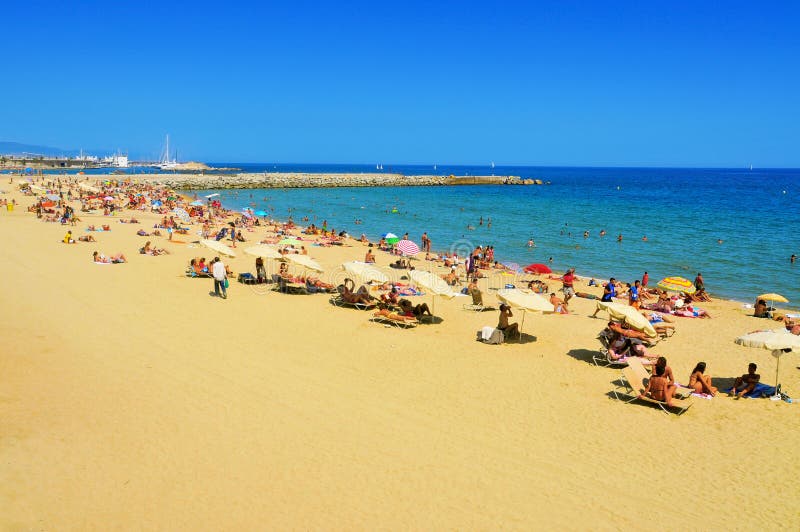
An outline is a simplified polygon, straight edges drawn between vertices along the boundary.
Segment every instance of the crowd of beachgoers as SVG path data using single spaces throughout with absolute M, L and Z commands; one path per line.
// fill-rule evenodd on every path
M 411 327 L 433 315 L 427 303 L 414 304 L 407 298 L 432 289 L 418 284 L 408 274 L 417 270 L 437 271 L 436 275 L 451 292 L 471 297 L 471 308 L 478 311 L 499 310 L 497 327 L 484 337 L 506 342 L 522 341 L 519 325 L 512 321 L 514 305 L 503 302 L 497 310 L 484 304 L 480 280 L 502 274 L 502 286 L 542 297 L 557 314 L 570 314 L 570 300 L 575 297 L 600 300 L 592 318 L 608 304 L 628 306 L 645 319 L 641 322 L 616 316 L 599 335 L 609 364 L 624 364 L 635 356 L 652 369 L 651 384 L 641 395 L 673 406 L 673 395 L 680 392 L 665 358 L 653 353 L 653 344 L 674 334 L 678 318 L 712 318 L 711 314 L 697 304 L 711 300 L 700 272 L 692 283 L 667 289 L 652 286 L 647 272 L 631 284 L 612 279 L 602 282 L 590 278 L 586 286 L 603 288 L 601 295 L 575 289 L 576 276 L 574 267 L 561 274 L 553 274 L 545 264 L 534 264 L 524 268 L 502 263 L 494 255 L 494 247 L 478 245 L 465 256 L 434 252 L 427 231 L 421 235 L 419 248 L 407 234 L 400 236 L 389 233 L 372 243 L 363 233 L 359 238 L 303 217 L 300 228 L 292 218 L 280 222 L 250 208 L 238 213 L 223 207 L 218 194 L 189 197 L 149 181 L 115 180 L 90 181 L 66 176 L 42 176 L 18 181 L 21 191 L 35 199 L 27 209 L 44 222 L 57 223 L 69 227 L 62 240 L 64 244 L 99 243 L 95 235 L 112 230 L 131 230 L 146 240 L 137 253 L 156 257 L 170 252 L 152 243 L 155 236 L 172 242 L 175 235 L 194 235 L 215 257 L 193 256 L 184 273 L 190 277 L 206 277 L 214 279 L 214 294 L 227 299 L 228 279 L 236 276 L 224 259 L 238 247 L 265 244 L 273 252 L 255 253 L 254 272 L 239 272 L 238 281 L 247 284 L 273 283 L 276 288 L 287 293 L 332 293 L 340 304 L 373 311 L 374 320 Z M 303 267 L 301 273 L 291 271 L 289 258 L 308 255 L 310 246 L 351 246 L 361 244 L 365 249 L 363 265 L 377 265 L 376 253 L 384 253 L 389 267 L 398 273 L 391 279 L 372 280 L 358 287 L 351 278 L 323 280 L 318 274 L 323 268 Z M 690 376 L 689 389 L 698 394 L 716 395 L 717 391 L 701 360 Z M 754 316 L 783 320 L 788 331 L 800 335 L 800 324 L 768 308 L 761 299 L 755 303 Z M 129 260 L 124 251 L 92 251 L 91 260 L 97 264 L 123 264 Z M 731 392 L 736 395 L 753 392 L 758 382 L 753 368 L 737 380 Z M 107 223 L 86 225 L 84 234 L 75 235 L 84 214 L 103 215 Z M 144 227 L 137 217 L 144 213 L 158 217 L 152 227 Z M 276 265 L 268 275 L 268 264 Z M 278 259 L 273 264 L 264 258 Z

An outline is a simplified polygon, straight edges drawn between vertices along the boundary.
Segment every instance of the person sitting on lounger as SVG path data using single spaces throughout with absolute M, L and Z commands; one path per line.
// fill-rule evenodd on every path
M 502 303 L 499 308 L 500 312 L 498 324 L 497 328 L 503 332 L 506 339 L 510 339 L 512 335 L 520 336 L 518 325 L 517 323 L 509 323 L 509 317 L 513 317 L 513 314 L 509 305 Z
M 693 370 L 690 376 L 689 383 L 689 387 L 693 389 L 694 393 L 705 394 L 715 396 L 718 391 L 718 389 L 712 385 L 712 379 L 710 375 L 704 374 L 706 367 L 706 362 L 698 362 L 698 363 Z
M 381 301 L 386 305 L 397 306 L 399 301 L 399 295 L 396 286 L 392 285 L 390 291 L 385 293 L 380 296 Z
M 664 374 L 664 367 L 655 366 L 655 375 L 651 376 L 643 393 L 639 395 L 639 399 L 646 397 L 657 401 L 664 402 L 669 406 L 673 406 L 672 402 L 672 398 L 677 386 L 669 383 Z
M 748 364 L 748 373 L 736 378 L 733 386 L 730 392 L 731 395 L 738 399 L 744 395 L 753 391 L 760 380 L 760 375 L 756 373 L 757 365 L 753 363 Z
M 468 285 L 466 289 L 468 295 L 472 296 L 473 305 L 478 306 L 483 306 L 482 293 L 478 286 L 478 281 L 476 277 L 473 277 Z
M 345 279 L 344 283 L 341 286 L 340 294 L 344 301 L 352 305 L 370 305 L 372 302 L 369 294 L 361 291 L 355 292 L 353 290 L 354 284 L 351 279 Z
M 667 364 L 667 360 L 664 356 L 659 356 L 656 361 L 654 367 L 656 368 L 660 367 L 663 368 L 663 374 L 670 384 L 674 384 L 674 378 L 672 370 Z
M 403 314 L 407 316 L 412 316 L 418 318 L 426 314 L 432 317 L 432 314 L 427 304 L 423 303 L 417 305 L 413 305 L 410 300 L 404 299 L 400 299 L 399 304 L 400 308 Z

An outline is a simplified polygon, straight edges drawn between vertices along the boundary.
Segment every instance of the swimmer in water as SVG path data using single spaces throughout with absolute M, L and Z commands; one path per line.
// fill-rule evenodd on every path
M 642 241 L 647 241 L 647 237 L 646 235 L 642 237 Z
M 619 234 L 617 238 L 618 243 L 619 242 L 622 242 L 623 238 L 623 235 L 621 234 Z
M 602 237 L 606 235 L 606 231 L 605 230 L 601 230 L 599 234 Z

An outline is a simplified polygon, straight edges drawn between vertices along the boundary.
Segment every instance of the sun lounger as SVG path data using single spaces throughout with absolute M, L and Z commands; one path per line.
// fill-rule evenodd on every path
M 273 280 L 275 284 L 274 290 L 277 291 L 288 294 L 301 294 L 306 295 L 309 293 L 304 283 L 297 283 L 291 282 L 277 274 L 273 274 Z
M 329 299 L 330 303 L 337 307 L 352 308 L 360 310 L 368 310 L 376 308 L 377 304 L 353 303 L 349 302 L 344 299 L 341 294 L 336 294 Z
M 638 400 L 644 402 L 656 405 L 664 412 L 670 415 L 670 409 L 675 410 L 677 415 L 682 414 L 692 406 L 693 402 L 691 399 L 681 399 L 677 397 L 673 397 L 672 402 L 672 406 L 668 406 L 666 402 L 656 400 L 643 395 L 649 376 L 640 363 L 637 368 L 635 359 L 631 359 L 626 367 L 622 368 L 622 374 L 618 380 L 618 386 L 612 392 L 616 398 L 625 402 L 630 403 Z
M 643 382 L 650 377 L 650 371 L 651 367 L 646 367 L 646 361 L 639 357 L 631 357 L 626 360 L 626 362 Z M 673 397 L 680 398 L 689 398 L 694 390 L 675 383 L 677 387 Z
M 374 314 L 370 319 L 370 321 L 383 324 L 388 326 L 392 326 L 405 329 L 409 328 L 413 328 L 420 324 L 416 319 L 397 320 L 388 318 L 389 317 L 379 314 Z

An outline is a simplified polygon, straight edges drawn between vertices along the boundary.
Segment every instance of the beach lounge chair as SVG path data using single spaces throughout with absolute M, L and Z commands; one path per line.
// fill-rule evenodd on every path
M 634 357 L 628 360 L 628 365 L 621 370 L 622 374 L 618 380 L 618 384 L 612 392 L 616 398 L 625 402 L 630 403 L 637 400 L 656 405 L 666 414 L 670 414 L 670 408 L 674 410 L 677 415 L 682 414 L 692 406 L 693 402 L 691 399 L 683 399 L 679 397 L 677 391 L 672 400 L 673 405 L 669 407 L 666 402 L 656 400 L 642 395 L 650 377 L 642 364 Z
M 273 274 L 273 280 L 275 284 L 274 290 L 277 291 L 288 294 L 300 294 L 307 295 L 308 293 L 305 283 L 294 283 L 277 274 Z
M 378 305 L 374 303 L 369 304 L 361 303 L 351 303 L 344 298 L 344 294 L 345 288 L 343 284 L 336 287 L 336 293 L 329 300 L 332 305 L 339 307 L 354 308 L 360 310 L 368 310 L 373 309 Z
M 632 357 L 626 358 L 626 362 L 639 377 L 644 381 L 650 377 L 653 366 L 645 363 L 648 362 L 640 357 Z M 677 387 L 673 397 L 682 399 L 689 398 L 694 390 L 676 383 L 675 383 Z
M 395 327 L 403 329 L 413 328 L 419 326 L 419 321 L 415 319 L 413 320 L 408 319 L 406 320 L 397 320 L 391 319 L 383 315 L 375 313 L 369 320 L 373 322 Z

